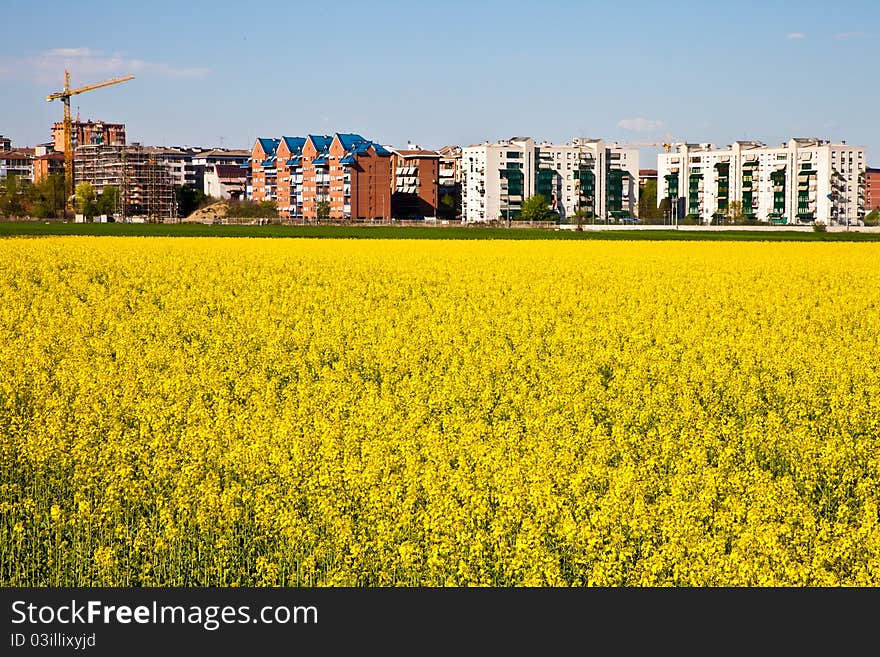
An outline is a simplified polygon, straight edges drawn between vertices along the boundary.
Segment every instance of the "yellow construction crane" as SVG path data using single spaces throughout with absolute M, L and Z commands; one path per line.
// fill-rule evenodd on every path
M 62 101 L 64 106 L 63 129 L 65 150 L 64 155 L 65 191 L 68 203 L 74 194 L 74 179 L 73 166 L 74 156 L 72 144 L 72 124 L 70 108 L 70 96 L 127 81 L 133 79 L 134 75 L 128 75 L 81 87 L 74 89 L 70 89 L 70 78 L 69 71 L 65 69 L 65 81 L 63 90 L 46 97 L 47 102 L 58 99 Z
M 664 147 L 665 152 L 669 153 L 674 142 L 670 134 L 667 133 L 664 141 L 660 142 L 612 142 L 617 146 L 640 147 Z

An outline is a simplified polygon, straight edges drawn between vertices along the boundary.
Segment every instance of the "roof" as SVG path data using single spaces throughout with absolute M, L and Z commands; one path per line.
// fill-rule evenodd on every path
M 33 158 L 35 149 L 18 148 L 7 151 L 0 151 L 0 158 L 9 159 L 15 158 L 22 159 Z
M 424 149 L 395 149 L 395 152 L 400 155 L 406 157 L 419 157 L 440 158 L 441 156 L 440 152 Z
M 217 164 L 214 165 L 216 173 L 220 179 L 234 179 L 238 180 L 246 177 L 246 173 L 242 171 L 242 167 L 240 165 L 232 164 Z
M 267 155 L 274 155 L 278 145 L 279 145 L 280 141 L 279 139 L 271 138 L 258 138 L 259 143 L 260 143 L 263 150 Z
M 246 158 L 251 155 L 251 151 L 235 149 L 209 149 L 211 150 L 202 151 L 197 154 L 200 157 L 214 157 L 221 156 L 241 158 L 242 157 Z
M 305 144 L 306 139 L 302 137 L 292 137 L 282 136 L 281 138 L 284 142 L 291 153 L 300 153 L 304 144 Z
M 311 134 L 307 136 L 312 142 L 316 149 L 320 153 L 325 151 L 329 148 L 332 141 L 332 137 L 327 135 L 311 135 Z
M 657 169 L 639 169 L 639 175 L 642 176 L 656 176 L 659 174 L 658 173 Z
M 279 139 L 273 138 L 259 138 L 258 141 L 267 155 L 266 159 L 261 162 L 261 166 L 275 166 L 277 148 L 283 140 L 287 147 L 291 152 L 292 156 L 284 161 L 285 166 L 299 166 L 301 162 L 300 156 L 306 142 L 310 140 L 318 152 L 312 164 L 319 165 L 324 165 L 328 163 L 329 149 L 334 139 L 338 138 L 345 152 L 340 160 L 341 164 L 351 164 L 356 161 L 354 156 L 367 154 L 372 147 L 377 155 L 391 155 L 391 151 L 379 144 L 368 139 L 357 133 L 334 133 L 334 136 L 309 134 L 305 137 L 283 136 Z M 413 156 L 440 158 L 438 151 L 418 150 L 402 151 Z
M 369 142 L 362 136 L 355 133 L 336 133 L 336 135 L 339 139 L 343 147 L 346 151 L 350 150 L 356 146 L 365 142 Z
M 167 157 L 192 158 L 193 152 L 190 150 L 173 147 L 151 146 L 145 146 L 141 149 L 146 153 Z M 104 144 L 96 144 L 100 146 Z

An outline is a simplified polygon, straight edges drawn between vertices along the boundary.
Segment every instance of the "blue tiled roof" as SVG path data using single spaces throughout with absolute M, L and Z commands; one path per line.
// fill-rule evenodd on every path
M 327 163 L 327 159 L 325 156 L 321 155 L 313 160 L 313 165 L 317 166 L 320 165 L 326 165 Z
M 382 155 L 390 155 L 389 151 L 379 144 L 372 142 L 372 146 L 373 146 L 377 154 Z
M 302 137 L 289 137 L 283 136 L 281 139 L 284 141 L 291 153 L 295 153 L 296 154 L 300 153 L 302 148 L 305 143 L 306 139 Z
M 339 138 L 343 148 L 347 151 L 351 150 L 357 143 L 369 141 L 360 135 L 355 133 L 335 133 Z
M 333 139 L 329 136 L 323 135 L 309 135 L 309 137 L 312 141 L 315 147 L 319 153 L 324 152 L 328 149 Z
M 276 158 L 272 157 L 262 161 L 261 164 L 262 167 L 270 167 L 275 166 L 275 162 Z
M 274 155 L 278 145 L 279 145 L 280 141 L 279 139 L 271 138 L 258 138 L 262 148 L 267 155 Z
M 292 158 L 291 158 L 286 161 L 286 165 L 289 166 L 300 166 L 301 164 L 301 156 L 296 156 Z
M 353 154 L 347 154 L 340 160 L 340 164 L 353 164 L 356 162 L 354 158 Z

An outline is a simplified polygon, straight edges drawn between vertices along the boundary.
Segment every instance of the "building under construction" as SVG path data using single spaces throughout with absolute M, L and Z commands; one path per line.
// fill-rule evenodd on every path
M 79 146 L 104 144 L 113 145 L 122 145 L 126 144 L 125 124 L 89 120 L 83 121 L 78 118 L 71 122 L 71 139 L 74 149 Z M 55 151 L 64 153 L 65 149 L 64 122 L 54 122 L 52 130 L 53 142 Z
M 157 160 L 153 150 L 136 143 L 128 145 L 96 144 L 78 146 L 75 150 L 75 183 L 89 182 L 99 195 L 106 186 L 115 186 L 119 191 L 120 205 L 115 214 L 116 221 L 145 221 L 157 223 L 175 221 L 177 217 L 176 199 L 171 177 L 167 168 Z

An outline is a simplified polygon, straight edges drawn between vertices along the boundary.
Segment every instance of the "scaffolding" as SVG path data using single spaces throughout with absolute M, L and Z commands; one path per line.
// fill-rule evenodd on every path
M 158 223 L 175 221 L 177 216 L 176 198 L 170 173 L 164 166 L 156 161 L 155 154 L 149 149 L 137 143 L 128 145 L 95 144 L 78 146 L 75 150 L 76 158 L 75 177 L 77 185 L 83 182 L 89 182 L 97 194 L 101 194 L 106 186 L 114 186 L 120 191 L 120 220 L 125 221 L 143 221 Z

